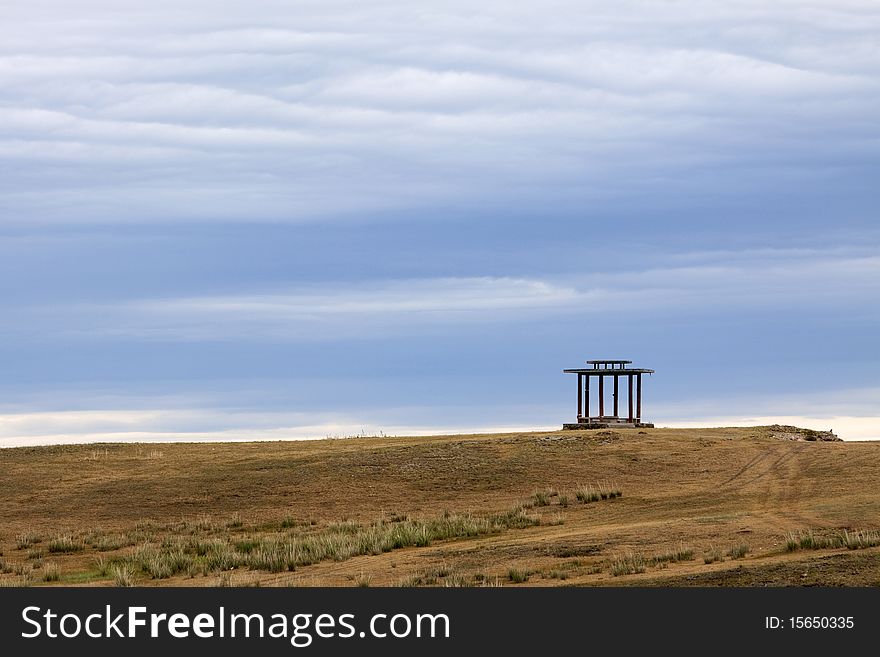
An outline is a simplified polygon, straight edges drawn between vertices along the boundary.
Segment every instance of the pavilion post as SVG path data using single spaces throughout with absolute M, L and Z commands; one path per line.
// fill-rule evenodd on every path
M 585 415 L 589 420 L 590 414 L 590 375 L 586 373 L 585 378 L 586 383 L 585 386 Z
M 579 420 L 582 416 L 583 404 L 582 399 L 583 395 L 582 382 L 583 375 L 580 373 L 578 373 L 577 382 L 578 393 L 577 402 L 577 416 Z
M 613 414 L 616 419 L 619 412 L 618 397 L 618 393 L 619 383 L 618 381 L 619 377 L 615 375 L 613 378 Z
M 641 384 L 642 376 L 640 372 L 637 376 L 637 398 L 636 417 L 636 421 L 640 423 L 641 415 Z
M 598 389 L 599 401 L 599 417 L 604 419 L 604 375 L 599 374 L 599 385 Z
M 631 424 L 633 421 L 633 377 L 631 374 L 627 376 L 628 380 L 628 420 Z

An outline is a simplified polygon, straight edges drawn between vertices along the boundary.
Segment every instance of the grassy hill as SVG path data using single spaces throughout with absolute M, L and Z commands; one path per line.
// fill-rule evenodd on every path
M 607 430 L 254 443 L 85 445 L 0 450 L 0 584 L 187 585 L 714 585 L 880 585 L 880 443 L 825 442 L 817 435 L 780 427 Z

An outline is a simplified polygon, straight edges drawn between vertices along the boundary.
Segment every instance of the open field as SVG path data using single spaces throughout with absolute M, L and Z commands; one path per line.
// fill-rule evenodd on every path
M 605 430 L 408 438 L 364 438 L 302 442 L 84 445 L 0 450 L 0 585 L 70 585 L 453 585 L 549 586 L 554 585 L 880 585 L 880 443 L 797 441 L 775 428 Z

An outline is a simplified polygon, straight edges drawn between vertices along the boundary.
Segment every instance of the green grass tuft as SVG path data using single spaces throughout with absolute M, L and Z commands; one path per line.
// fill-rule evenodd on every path
M 714 548 L 708 552 L 704 556 L 704 563 L 709 564 L 717 562 L 724 562 L 724 556 L 720 549 Z
M 60 572 L 57 563 L 53 563 L 46 564 L 43 570 L 41 576 L 42 581 L 47 582 L 54 582 L 59 581 L 60 577 Z
M 873 530 L 861 530 L 851 531 L 846 529 L 827 535 L 817 535 L 811 530 L 805 530 L 787 533 L 785 547 L 786 551 L 791 552 L 801 549 L 806 550 L 845 548 L 853 550 L 880 546 L 880 532 Z
M 733 559 L 739 559 L 743 558 L 748 554 L 750 550 L 750 545 L 743 543 L 732 548 L 727 552 L 727 556 Z
M 17 549 L 22 550 L 27 549 L 41 541 L 41 537 L 34 533 L 30 532 L 27 532 L 16 535 L 15 539 L 15 544 Z
M 646 561 L 641 554 L 632 553 L 617 557 L 613 560 L 611 566 L 611 575 L 615 577 L 625 575 L 641 573 L 645 572 L 646 568 Z
M 80 541 L 75 539 L 70 535 L 60 535 L 50 540 L 47 544 L 47 549 L 49 553 L 71 553 L 81 551 L 85 548 L 84 544 Z
M 845 530 L 842 538 L 842 542 L 847 548 L 851 550 L 868 548 L 880 545 L 880 532 L 876 531 L 857 531 L 851 532 Z
M 691 561 L 694 557 L 694 551 L 681 545 L 677 548 L 657 555 L 652 556 L 649 560 L 650 565 L 654 566 L 665 563 L 671 563 L 685 561 Z
M 532 502 L 533 506 L 537 507 L 541 507 L 550 505 L 550 496 L 548 492 L 542 491 L 535 491 L 532 496 Z
M 110 568 L 110 574 L 112 577 L 115 585 L 119 587 L 133 587 L 135 574 L 133 569 L 129 564 L 123 563 L 115 563 Z
M 583 485 L 579 486 L 574 493 L 577 500 L 583 503 L 589 503 L 604 500 L 614 499 L 622 496 L 622 492 L 617 486 L 604 484 L 599 486 Z

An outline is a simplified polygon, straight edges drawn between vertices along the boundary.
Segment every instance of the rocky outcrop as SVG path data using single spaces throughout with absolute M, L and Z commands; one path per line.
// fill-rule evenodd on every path
M 773 437 L 781 440 L 804 441 L 825 441 L 838 442 L 843 440 L 829 430 L 825 431 L 815 430 L 786 425 L 770 425 L 768 428 Z

